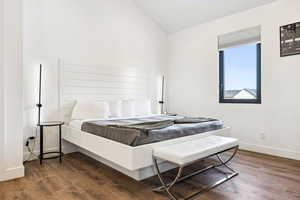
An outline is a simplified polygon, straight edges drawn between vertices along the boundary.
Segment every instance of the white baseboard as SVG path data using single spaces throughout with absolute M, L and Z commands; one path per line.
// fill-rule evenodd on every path
M 241 142 L 240 143 L 240 149 L 245 150 L 261 153 L 262 153 L 275 156 L 283 157 L 296 160 L 300 160 L 300 152 L 294 151 L 289 150 L 285 149 L 271 147 L 260 145 L 252 144 Z
M 73 153 L 78 151 L 78 147 L 75 147 L 77 146 L 70 144 L 65 145 L 67 144 L 65 144 L 62 148 L 62 152 L 65 154 Z M 38 159 L 37 157 L 33 157 L 29 158 L 30 154 L 31 153 L 27 151 L 29 150 L 25 150 L 23 156 L 23 160 L 25 161 L 29 161 Z M 48 148 L 46 149 L 45 147 L 44 152 L 59 151 L 59 147 L 54 147 L 50 148 Z M 39 149 L 35 149 L 34 152 L 34 154 L 38 156 L 40 154 L 40 150 Z
M 23 165 L 18 167 L 5 169 L 1 175 L 0 173 L 0 182 L 3 181 L 11 180 L 14 179 L 24 177 L 24 167 Z

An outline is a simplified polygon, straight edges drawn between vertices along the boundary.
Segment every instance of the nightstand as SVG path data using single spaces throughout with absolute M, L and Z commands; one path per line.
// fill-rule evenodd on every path
M 52 159 L 59 158 L 61 164 L 62 160 L 62 155 L 63 157 L 62 148 L 62 128 L 61 128 L 64 123 L 65 122 L 57 121 L 53 121 L 49 122 L 42 122 L 36 125 L 39 127 L 40 127 L 40 153 L 39 157 L 41 166 L 44 159 Z M 43 150 L 44 140 L 43 142 L 44 134 L 44 127 L 54 127 L 54 126 L 59 128 L 59 151 L 45 152 Z M 49 154 L 57 154 L 56 156 L 48 157 L 44 157 L 44 155 L 48 155 Z

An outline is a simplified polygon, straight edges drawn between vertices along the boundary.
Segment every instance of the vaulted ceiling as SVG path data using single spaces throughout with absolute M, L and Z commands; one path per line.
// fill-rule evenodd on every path
M 226 16 L 234 14 L 238 12 L 253 8 L 273 2 L 277 0 L 135 0 L 136 4 L 142 9 L 146 12 L 146 14 L 155 20 L 165 31 L 169 32 L 175 32 L 188 27 Z

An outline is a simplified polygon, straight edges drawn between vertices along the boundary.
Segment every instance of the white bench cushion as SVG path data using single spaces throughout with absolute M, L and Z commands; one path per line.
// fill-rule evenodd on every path
M 238 145 L 238 139 L 226 137 L 216 136 L 208 136 L 197 140 L 184 142 L 171 145 L 165 147 L 161 147 L 153 149 L 153 155 L 158 158 L 180 165 L 184 165 L 209 156 L 219 152 L 221 152 L 236 146 Z

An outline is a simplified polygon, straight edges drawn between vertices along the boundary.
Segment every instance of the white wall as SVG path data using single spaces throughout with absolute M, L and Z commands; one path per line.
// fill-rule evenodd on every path
M 0 7 L 1 12 L 0 22 L 0 74 L 1 78 L 0 87 L 0 160 L 0 181 L 20 177 L 24 175 L 23 158 L 23 148 L 22 140 L 23 142 L 22 125 L 22 77 L 22 0 L 0 0 Z
M 45 71 L 44 75 L 43 114 L 43 120 L 54 120 L 58 118 L 57 113 L 57 72 L 56 63 L 58 58 L 62 58 L 65 62 L 75 64 L 99 64 L 111 66 L 138 67 L 145 67 L 156 68 L 160 74 L 166 65 L 166 60 L 167 36 L 157 25 L 145 16 L 136 6 L 132 0 L 88 0 L 26 0 L 26 4 L 24 4 L 24 95 L 24 115 L 25 119 L 24 130 L 25 134 L 24 139 L 31 135 L 35 135 L 36 111 L 35 106 L 37 99 L 38 64 L 43 62 Z M 45 144 L 47 149 L 52 149 L 57 147 L 56 134 L 47 135 L 47 140 Z
M 4 73 L 3 67 L 4 69 L 3 62 L 3 32 L 4 28 L 3 21 L 3 14 L 1 14 L 0 17 L 0 81 L 1 79 L 0 86 L 0 178 L 4 172 L 5 167 L 4 164 L 4 93 L 4 86 L 3 75 L 4 77 L 3 71 Z M 4 8 L 3 7 L 3 0 L 0 0 L 0 13 L 3 13 Z
M 172 112 L 197 116 L 206 116 L 215 117 L 223 119 L 226 125 L 232 127 L 232 136 L 239 138 L 241 142 L 242 148 L 250 150 L 284 156 L 292 158 L 300 159 L 300 147 L 299 138 L 300 128 L 299 124 L 300 114 L 299 92 L 300 78 L 300 69 L 299 65 L 300 61 L 300 55 L 281 58 L 279 46 L 279 26 L 299 21 L 300 17 L 300 0 L 284 0 L 261 7 L 190 28 L 169 36 L 168 57 L 168 110 Z M 218 104 L 218 53 L 217 36 L 261 24 L 262 30 L 262 105 L 237 104 Z

